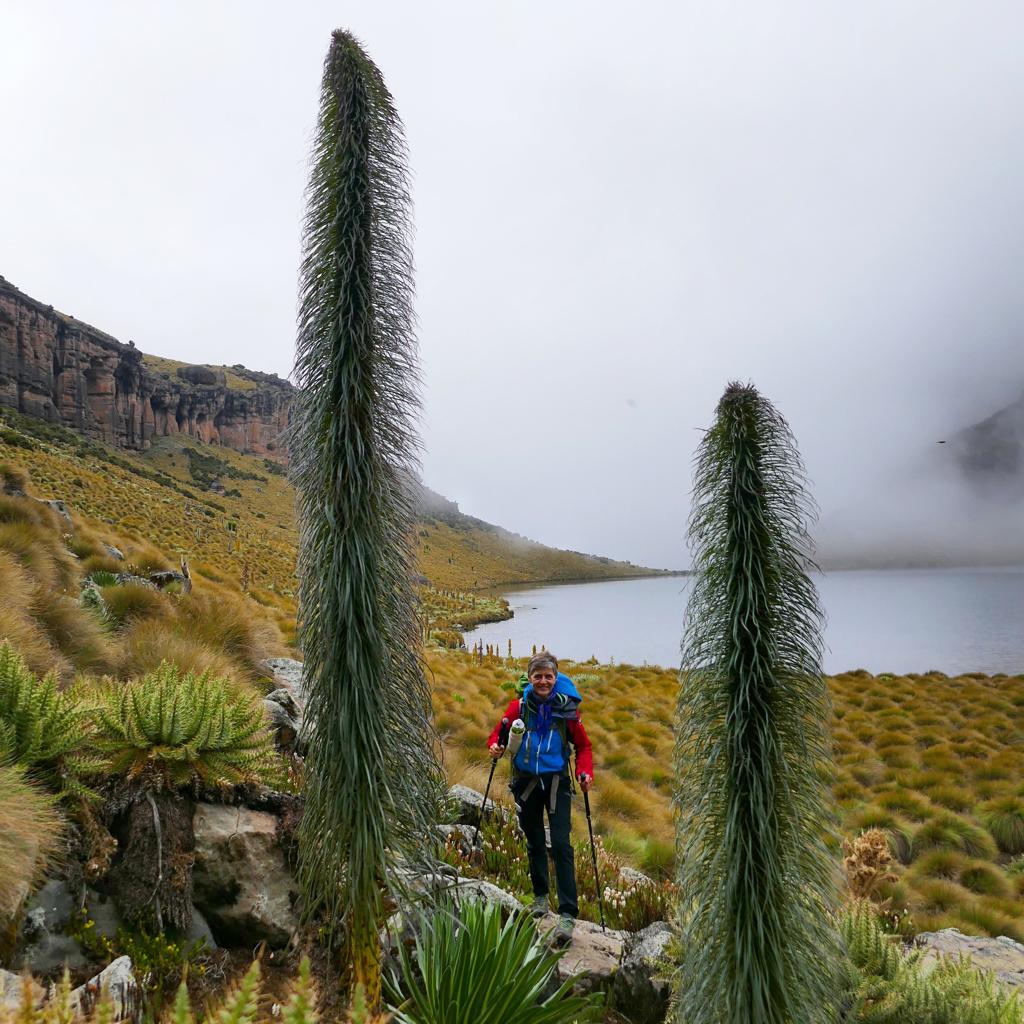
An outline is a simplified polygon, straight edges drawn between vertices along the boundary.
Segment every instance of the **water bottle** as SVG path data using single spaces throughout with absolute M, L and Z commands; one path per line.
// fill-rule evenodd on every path
M 507 749 L 511 756 L 514 758 L 520 747 L 526 727 L 522 719 L 516 719 L 512 724 L 510 728 L 508 744 Z

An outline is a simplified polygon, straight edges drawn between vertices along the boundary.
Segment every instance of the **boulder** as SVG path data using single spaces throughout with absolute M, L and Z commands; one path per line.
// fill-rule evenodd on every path
M 1024 987 L 1024 945 L 1006 936 L 995 938 L 966 935 L 955 928 L 948 928 L 935 932 L 921 933 L 915 937 L 914 943 L 925 950 L 925 959 L 937 960 L 940 955 L 955 956 L 964 955 L 970 959 L 975 967 L 993 972 L 999 982 L 1019 989 Z
M 671 985 L 667 977 L 661 977 L 662 961 L 671 938 L 671 928 L 666 922 L 658 921 L 639 932 L 628 935 L 624 944 L 621 965 L 614 979 L 610 1003 L 612 1007 L 626 1014 L 634 1024 L 659 1024 L 664 1021 L 668 1007 Z
M 303 710 L 290 689 L 281 687 L 270 692 L 264 699 L 264 705 L 270 726 L 275 734 L 275 742 L 278 749 L 288 751 L 297 750 L 303 721 Z
M 443 847 L 450 841 L 457 846 L 458 850 L 463 857 L 468 857 L 472 851 L 474 835 L 476 831 L 475 826 L 460 824 L 441 824 L 434 827 Z M 479 837 L 477 837 L 477 845 L 479 845 Z
M 586 921 L 576 920 L 572 942 L 558 963 L 557 972 L 560 983 L 574 976 L 573 991 L 580 994 L 609 989 L 618 970 L 626 933 L 612 929 L 602 932 L 601 925 Z M 538 924 L 541 934 L 555 926 L 558 919 L 556 915 L 548 913 Z
M 21 1005 L 26 977 L 28 979 L 33 1005 L 39 1005 L 45 997 L 45 991 L 39 983 L 27 975 L 23 975 L 0 969 L 0 1009 L 4 1009 L 14 1011 Z
M 46 505 L 65 520 L 70 525 L 72 522 L 71 517 L 66 504 L 62 499 L 38 499 L 42 504 Z
M 289 690 L 302 708 L 305 703 L 305 689 L 303 683 L 303 662 L 294 659 L 281 657 L 266 659 L 263 663 L 273 678 L 276 686 Z
M 63 933 L 76 907 L 76 902 L 67 883 L 59 879 L 52 879 L 46 883 L 27 905 L 21 931 L 21 949 L 15 964 L 36 973 L 47 974 L 55 972 L 64 965 L 74 970 L 86 965 L 87 959 L 76 940 Z
M 110 557 L 118 561 L 123 561 L 125 557 L 123 553 L 116 547 L 107 543 L 103 543 L 102 546 Z
M 629 866 L 622 866 L 619 870 L 619 880 L 625 888 L 634 888 L 641 885 L 653 885 L 654 883 L 650 877 L 642 872 Z
M 138 987 L 133 971 L 131 958 L 123 956 L 115 960 L 96 976 L 71 992 L 71 1003 L 81 1015 L 88 1015 L 104 993 L 113 1003 L 115 1020 L 120 1020 L 130 1017 L 138 1007 Z
M 277 818 L 272 814 L 241 807 L 199 803 L 193 821 L 195 835 L 194 904 L 205 916 L 214 935 L 221 944 L 250 947 L 265 940 L 271 948 L 282 948 L 299 925 L 292 907 L 292 894 L 296 888 L 293 876 L 276 841 Z
M 455 822 L 468 825 L 475 826 L 479 818 L 484 798 L 482 793 L 462 785 L 453 785 L 448 792 L 449 801 L 454 807 Z M 489 815 L 494 813 L 496 807 L 492 799 L 488 798 L 484 812 Z

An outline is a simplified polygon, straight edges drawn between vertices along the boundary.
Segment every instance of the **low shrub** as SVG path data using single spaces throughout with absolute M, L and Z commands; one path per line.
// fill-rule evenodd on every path
M 976 970 L 965 960 L 942 959 L 932 970 L 920 950 L 905 952 L 883 929 L 878 917 L 868 903 L 858 902 L 840 916 L 840 928 L 847 950 L 843 999 L 844 1021 L 872 1024 L 1024 1024 L 1024 1008 L 1017 995 L 1003 988 L 990 973 Z

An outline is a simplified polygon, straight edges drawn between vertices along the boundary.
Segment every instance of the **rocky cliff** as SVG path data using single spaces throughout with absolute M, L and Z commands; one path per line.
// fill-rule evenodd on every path
M 124 344 L 109 335 L 28 296 L 0 276 L 0 407 L 9 407 L 27 415 L 55 422 L 118 447 L 145 451 L 153 438 L 182 432 L 200 440 L 284 461 L 287 453 L 282 433 L 287 426 L 294 389 L 286 380 L 240 367 L 222 368 L 183 365 L 146 356 L 131 343 Z

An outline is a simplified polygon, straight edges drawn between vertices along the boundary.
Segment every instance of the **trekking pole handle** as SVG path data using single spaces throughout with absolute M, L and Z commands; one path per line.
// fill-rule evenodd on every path
M 489 753 L 494 763 L 503 757 L 508 744 L 509 731 L 510 727 L 508 718 L 503 716 L 496 741 L 489 748 Z

